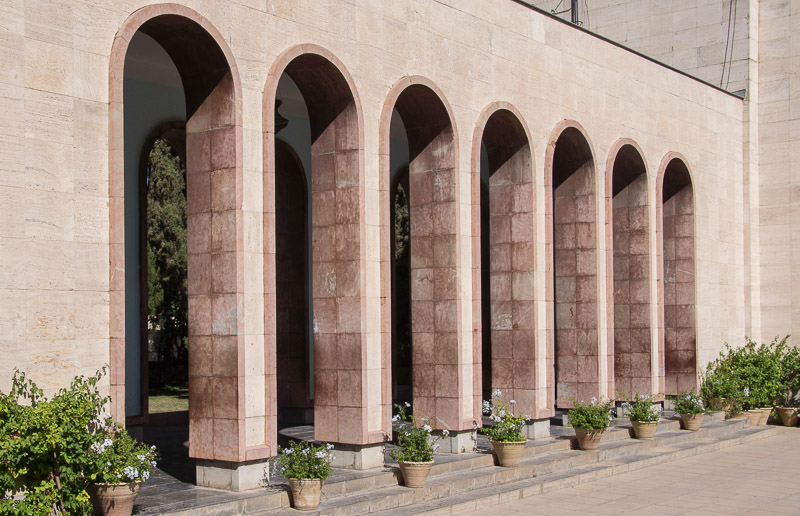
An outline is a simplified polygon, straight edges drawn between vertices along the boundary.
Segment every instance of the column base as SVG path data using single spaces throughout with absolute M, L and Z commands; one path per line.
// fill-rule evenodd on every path
M 239 463 L 223 461 L 198 459 L 196 467 L 196 482 L 198 486 L 237 492 L 255 489 L 262 487 L 262 481 L 265 477 L 266 459 Z
M 550 437 L 550 419 L 542 419 L 540 420 L 531 420 L 527 422 L 524 431 L 528 439 L 541 439 Z
M 475 430 L 466 430 L 464 431 L 451 431 L 448 437 L 438 440 L 436 444 L 440 446 L 438 451 L 444 453 L 468 453 L 473 452 L 476 448 L 477 439 Z
M 333 452 L 334 458 L 331 464 L 333 467 L 359 470 L 363 470 L 383 467 L 385 462 L 384 452 L 385 448 L 384 443 L 378 443 L 366 445 L 357 445 L 336 443 L 332 443 L 334 446 Z

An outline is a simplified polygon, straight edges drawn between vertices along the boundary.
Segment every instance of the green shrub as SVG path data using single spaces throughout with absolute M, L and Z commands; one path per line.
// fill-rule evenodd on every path
M 513 407 L 516 403 L 515 400 L 510 400 L 509 405 L 505 404 L 500 397 L 502 392 L 496 389 L 492 395 L 492 401 L 483 400 L 483 413 L 488 415 L 493 422 L 493 426 L 481 428 L 481 433 L 485 434 L 491 441 L 508 442 L 515 442 L 526 441 L 527 437 L 523 435 L 522 431 L 528 416 L 522 415 L 514 416 Z
M 628 413 L 628 418 L 633 422 L 657 422 L 660 418 L 662 410 L 660 405 L 655 404 L 651 401 L 652 396 L 640 394 L 636 392 L 633 401 L 623 403 L 622 405 Z
M 705 412 L 705 407 L 702 399 L 698 396 L 692 393 L 683 393 L 675 398 L 675 411 L 680 414 L 697 414 Z
M 405 410 L 410 405 L 396 405 L 398 412 L 392 419 L 394 427 L 397 433 L 397 446 L 390 452 L 390 458 L 402 462 L 429 462 L 433 460 L 433 454 L 440 447 L 435 443 L 438 439 L 449 436 L 449 431 L 444 430 L 441 437 L 437 438 L 432 436 L 432 428 L 427 417 L 417 418 L 413 415 L 408 416 Z
M 590 430 L 599 430 L 608 428 L 613 420 L 612 409 L 614 405 L 612 400 L 607 400 L 604 402 L 599 402 L 594 396 L 589 403 L 585 404 L 572 397 L 574 408 L 569 411 L 569 426 Z
M 96 474 L 97 460 L 89 451 L 96 439 L 95 433 L 100 426 L 103 407 L 109 399 L 98 394 L 97 384 L 105 373 L 105 368 L 88 378 L 81 376 L 75 378 L 68 388 L 62 388 L 49 401 L 38 386 L 21 372 L 15 371 L 10 394 L 0 394 L 0 485 L 0 514 L 71 515 L 91 514 L 91 504 L 86 490 Z M 22 483 L 25 492 L 21 500 L 14 500 L 12 496 Z
M 316 446 L 306 441 L 295 442 L 291 440 L 288 447 L 280 449 L 279 455 L 271 460 L 273 468 L 273 475 L 280 475 L 288 479 L 326 479 L 332 475 L 332 468 L 330 464 L 334 457 L 332 452 L 333 444 L 323 444 Z

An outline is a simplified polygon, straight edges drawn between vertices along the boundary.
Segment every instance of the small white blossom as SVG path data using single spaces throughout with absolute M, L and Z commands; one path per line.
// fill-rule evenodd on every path
M 590 401 L 591 401 L 591 405 L 596 405 L 598 400 L 597 399 L 596 397 L 592 397 Z
M 426 432 L 430 433 L 432 431 L 432 427 L 428 424 L 424 424 L 426 425 L 423 425 L 422 429 Z
M 322 451 L 318 451 L 315 453 L 315 457 L 319 459 L 324 459 L 326 456 L 326 452 Z
M 516 401 L 513 399 L 508 402 L 511 404 L 516 404 Z
M 392 417 L 392 421 L 396 423 L 401 421 L 401 418 L 399 414 L 397 414 Z
M 445 437 L 448 437 L 449 435 L 449 430 L 445 429 L 442 431 L 442 435 Z M 475 424 L 476 426 L 478 425 L 476 424 Z
M 492 397 L 500 397 L 502 393 L 501 392 L 499 389 L 495 389 L 492 394 Z
M 333 449 L 334 447 L 334 445 L 329 443 L 327 444 L 326 445 L 326 449 L 329 451 Z
M 404 403 L 405 407 L 409 407 L 411 406 L 409 402 L 406 402 Z

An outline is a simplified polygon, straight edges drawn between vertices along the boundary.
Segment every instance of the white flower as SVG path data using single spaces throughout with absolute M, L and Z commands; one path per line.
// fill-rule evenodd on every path
M 645 395 L 641 394 L 639 396 L 639 400 L 641 401 L 645 401 L 650 398 L 649 397 Z
M 749 396 L 750 391 L 748 387 L 744 388 L 744 394 L 746 397 L 750 397 Z
M 109 438 L 106 438 L 103 443 L 104 448 L 105 447 L 112 446 L 113 444 L 113 440 Z
M 432 431 L 432 427 L 430 425 L 426 424 L 421 428 L 424 430 L 424 431 L 429 433 Z
M 597 399 L 596 397 L 592 397 L 590 401 L 591 401 L 591 405 L 596 405 L 598 400 Z
M 286 455 L 291 455 L 294 451 L 295 450 L 291 448 L 287 448 L 283 450 L 283 453 Z
M 411 406 L 409 402 L 406 402 L 404 403 L 405 407 L 409 407 Z
M 153 445 L 149 448 L 153 451 L 156 451 L 157 449 L 155 445 Z
M 396 414 L 396 415 L 392 417 L 392 421 L 395 422 L 399 422 L 401 419 L 399 414 Z
M 506 416 L 506 412 L 504 410 L 500 410 L 498 413 L 501 419 L 502 418 Z
M 448 437 L 449 435 L 449 430 L 445 429 L 442 431 L 442 435 L 445 437 Z M 477 426 L 476 422 L 475 425 L 476 426 Z
M 326 453 L 323 451 L 318 451 L 315 453 L 315 457 L 319 459 L 323 459 L 326 457 Z
M 329 451 L 333 449 L 334 447 L 335 446 L 329 443 L 327 444 L 326 445 L 326 449 Z
M 516 404 L 516 401 L 513 399 L 508 402 L 511 404 Z
M 495 389 L 492 394 L 492 397 L 500 397 L 502 393 L 501 392 L 499 389 Z

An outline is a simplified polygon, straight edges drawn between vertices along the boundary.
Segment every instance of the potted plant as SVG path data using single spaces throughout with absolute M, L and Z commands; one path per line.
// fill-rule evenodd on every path
M 652 396 L 648 395 L 641 395 L 637 391 L 632 402 L 626 402 L 622 404 L 628 415 L 633 427 L 635 437 L 639 439 L 652 439 L 657 427 L 658 421 L 660 418 L 662 410 L 660 405 L 652 403 Z
M 523 415 L 515 416 L 513 408 L 517 401 L 511 399 L 508 406 L 501 399 L 501 391 L 494 390 L 491 401 L 483 400 L 483 413 L 488 415 L 493 422 L 492 426 L 482 428 L 480 432 L 488 436 L 501 467 L 514 467 L 519 464 L 527 439 L 523 434 L 523 429 L 528 416 Z
M 89 491 L 96 514 L 111 516 L 131 516 L 133 509 L 134 501 L 140 490 L 141 483 L 147 481 L 156 465 L 158 453 L 156 448 L 134 440 L 122 426 L 112 420 L 110 415 L 106 415 L 103 423 L 95 434 L 95 441 L 90 447 L 89 455 L 95 466 L 94 482 Z
M 440 447 L 435 443 L 438 439 L 449 436 L 448 430 L 443 430 L 441 438 L 432 436 L 432 428 L 429 423 L 429 419 L 423 416 L 418 418 L 413 415 L 408 415 L 405 410 L 410 406 L 407 402 L 405 405 L 395 405 L 398 412 L 392 419 L 394 427 L 397 433 L 397 445 L 390 453 L 390 458 L 398 461 L 405 486 L 411 488 L 419 488 L 423 487 L 434 462 L 433 458 L 434 452 Z
M 786 426 L 796 426 L 798 421 L 798 404 L 800 404 L 800 349 L 794 347 L 784 346 L 781 350 L 781 360 L 780 358 L 781 370 L 780 391 L 775 400 L 776 410 L 782 422 Z M 783 339 L 781 344 L 785 344 L 788 336 Z
M 288 480 L 290 489 L 292 506 L 296 509 L 304 511 L 316 510 L 319 505 L 323 481 L 332 475 L 332 468 L 330 464 L 334 457 L 332 453 L 333 445 L 327 443 L 316 446 L 304 440 L 297 442 L 290 440 L 288 447 L 280 448 L 278 456 L 272 459 L 273 475 L 280 475 Z
M 603 433 L 611 424 L 613 420 L 612 412 L 613 404 L 613 400 L 599 401 L 594 396 L 588 404 L 583 403 L 574 398 L 571 398 L 575 407 L 569 411 L 569 425 L 574 427 L 580 450 L 596 450 L 598 446 Z
M 696 431 L 700 428 L 705 412 L 705 407 L 701 398 L 693 393 L 684 393 L 675 398 L 675 411 L 681 415 L 682 422 L 685 430 Z

